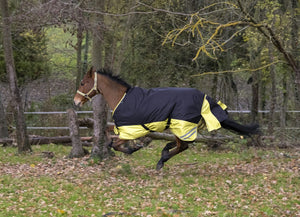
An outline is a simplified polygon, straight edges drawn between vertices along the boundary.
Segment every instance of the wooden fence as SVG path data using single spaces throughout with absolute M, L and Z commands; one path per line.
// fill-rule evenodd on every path
M 32 126 L 28 125 L 26 129 L 33 130 L 68 130 L 69 128 L 67 122 L 65 122 L 64 126 Z M 287 111 L 287 114 L 292 114 L 292 116 L 296 116 L 292 119 L 294 119 L 295 125 L 291 126 L 288 126 L 284 129 L 295 130 L 300 130 L 300 126 L 297 124 L 300 124 L 300 111 L 293 110 L 295 111 Z M 65 111 L 48 111 L 50 112 L 44 111 L 46 112 L 25 112 L 25 115 L 62 115 L 66 116 L 67 112 Z M 228 110 L 228 113 L 232 114 L 232 116 L 239 115 L 243 115 L 242 116 L 251 114 L 251 110 Z M 78 111 L 76 112 L 78 115 L 82 114 L 86 114 L 91 116 L 93 113 L 93 111 Z M 268 110 L 259 110 L 258 113 L 264 114 L 268 114 L 271 112 Z M 263 122 L 262 127 L 262 128 L 266 128 L 267 127 Z M 80 127 L 80 129 L 89 129 L 86 127 Z M 280 111 L 275 111 L 276 113 L 280 113 Z M 112 121 L 108 123 L 112 124 Z M 275 127 L 278 129 L 281 127 Z
M 42 143 L 46 143 L 56 141 L 59 143 L 67 143 L 70 141 L 69 132 L 67 112 L 65 111 L 46 111 L 42 112 L 25 112 L 27 127 L 30 138 L 32 144 Z M 293 139 L 297 141 L 297 139 L 300 135 L 300 111 L 288 111 L 286 116 L 290 116 L 289 125 L 283 129 L 292 131 Z M 244 116 L 248 116 L 249 121 L 251 112 L 250 110 L 237 111 L 239 110 L 229 110 L 230 115 L 238 119 L 242 122 L 246 123 L 247 117 Z M 216 141 L 221 142 L 229 139 L 229 137 L 220 135 L 214 138 L 205 132 L 201 133 L 202 134 L 198 137 L 198 141 Z M 83 141 L 91 141 L 93 131 L 89 129 L 91 128 L 80 126 L 80 135 Z M 169 134 L 152 133 L 150 136 L 154 139 L 163 139 L 167 138 L 169 140 L 175 139 Z M 77 115 L 81 118 L 80 116 L 92 118 L 93 111 L 76 111 Z M 271 111 L 266 110 L 264 111 L 259 111 L 260 114 L 267 114 Z M 261 124 L 262 130 L 267 129 L 267 124 Z M 282 129 L 278 126 L 274 128 L 278 130 L 278 132 L 283 133 Z M 113 122 L 108 122 L 108 125 L 113 126 Z M 276 113 L 280 113 L 280 111 L 276 111 Z M 110 116 L 107 120 L 111 120 Z

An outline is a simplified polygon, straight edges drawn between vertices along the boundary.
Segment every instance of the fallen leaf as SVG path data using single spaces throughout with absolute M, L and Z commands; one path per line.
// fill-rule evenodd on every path
M 67 212 L 63 211 L 65 210 L 57 209 L 57 212 L 61 214 L 65 214 Z

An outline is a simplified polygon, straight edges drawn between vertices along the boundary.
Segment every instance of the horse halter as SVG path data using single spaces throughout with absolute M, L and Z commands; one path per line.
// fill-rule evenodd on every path
M 77 93 L 81 95 L 90 101 L 92 100 L 92 98 L 88 96 L 94 91 L 96 91 L 96 94 L 101 92 L 97 89 L 97 72 L 95 72 L 94 85 L 92 89 L 87 93 L 86 94 L 78 90 L 77 89 Z

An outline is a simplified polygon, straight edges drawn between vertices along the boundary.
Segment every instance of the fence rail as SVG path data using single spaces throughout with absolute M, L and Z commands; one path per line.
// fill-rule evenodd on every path
M 65 114 L 68 112 L 64 111 L 48 111 L 44 112 L 24 112 L 24 114 Z M 228 110 L 229 113 L 251 113 L 251 111 L 249 110 Z M 91 114 L 94 112 L 92 111 L 76 111 L 77 114 Z M 258 113 L 270 113 L 270 110 L 258 110 Z M 289 110 L 291 111 L 286 111 L 286 113 L 300 113 L 300 111 L 296 110 Z M 282 112 L 279 110 L 274 111 L 277 113 Z
M 64 111 L 50 111 L 46 112 L 24 112 L 24 114 L 65 114 L 68 112 Z M 76 111 L 77 114 L 91 114 L 94 112 L 92 111 Z
M 69 130 L 69 127 L 27 127 L 27 129 L 32 130 Z M 300 127 L 286 127 L 283 129 L 290 130 L 300 130 Z M 273 128 L 276 130 L 282 129 L 283 128 L 277 127 Z M 86 127 L 79 127 L 79 129 L 89 129 Z M 259 129 L 264 129 L 264 130 L 268 128 L 264 127 Z M 14 127 L 13 127 L 14 129 L 16 128 Z
M 61 137 L 66 136 L 70 134 L 69 132 L 67 111 L 39 111 L 29 112 L 24 112 L 26 119 L 27 130 L 33 135 L 38 135 L 41 137 Z M 276 117 L 274 125 L 275 135 L 279 138 L 283 138 L 284 142 L 289 142 L 292 144 L 299 144 L 300 128 L 300 111 L 296 110 L 290 110 L 286 112 L 286 127 L 280 127 L 282 123 L 280 119 L 281 111 L 276 111 Z M 244 123 L 251 122 L 251 110 L 227 110 L 238 122 Z M 268 130 L 270 110 L 259 110 L 258 112 L 261 119 L 260 120 L 261 130 L 268 136 Z M 83 125 L 80 129 L 80 137 L 91 137 L 94 132 L 87 127 Z M 86 110 L 84 111 L 76 111 L 80 119 L 81 118 L 91 118 L 93 114 L 93 110 Z M 13 129 L 15 129 L 13 118 L 14 118 L 12 114 L 9 118 L 9 126 Z M 108 113 L 108 124 L 112 125 L 111 118 Z M 204 131 L 200 134 L 207 136 L 210 134 Z
M 66 126 L 27 126 L 27 129 L 30 130 L 67 130 L 70 128 Z M 24 112 L 24 114 L 29 115 L 56 115 L 67 114 L 67 112 L 65 111 L 39 111 L 35 112 Z M 249 114 L 252 112 L 249 110 L 228 110 L 229 113 L 238 114 Z M 76 111 L 77 114 L 91 114 L 94 112 L 92 111 Z M 300 127 L 296 126 L 297 127 L 287 127 L 284 129 L 289 130 L 300 130 Z M 300 111 L 296 110 L 289 110 L 291 111 L 287 111 L 287 113 L 293 113 L 297 114 L 300 113 Z M 257 112 L 262 113 L 270 113 L 270 110 L 260 110 Z M 89 129 L 86 127 L 80 127 L 80 129 L 84 130 Z M 275 127 L 275 131 L 277 129 L 280 129 L 280 127 Z M 277 113 L 281 112 L 277 110 L 276 113 Z M 267 129 L 263 127 L 262 129 Z M 110 124 L 114 124 L 112 123 L 110 122 Z

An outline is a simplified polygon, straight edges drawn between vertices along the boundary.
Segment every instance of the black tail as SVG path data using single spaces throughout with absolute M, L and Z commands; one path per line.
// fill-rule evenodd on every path
M 249 136 L 253 134 L 258 134 L 260 133 L 259 126 L 258 124 L 246 125 L 242 125 L 232 120 L 228 119 L 227 119 L 222 122 L 221 121 L 221 126 L 226 129 L 233 131 L 236 133 L 243 135 Z

